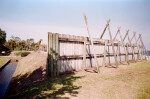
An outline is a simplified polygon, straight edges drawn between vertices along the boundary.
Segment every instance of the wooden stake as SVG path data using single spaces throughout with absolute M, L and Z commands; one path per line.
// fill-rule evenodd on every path
M 136 34 L 136 32 L 132 32 L 134 33 L 132 38 L 131 39 L 131 43 Z
M 136 36 L 136 32 L 134 32 L 134 36 L 136 43 L 138 51 L 138 53 L 136 61 L 140 60 L 139 59 L 139 46 L 137 42 Z
M 57 73 L 56 73 L 58 77 L 59 75 L 59 40 L 57 32 L 55 35 L 56 35 L 56 69 Z
M 87 29 L 91 43 L 92 47 L 92 51 L 94 55 L 94 58 L 97 69 L 98 73 L 100 73 L 100 70 L 99 70 L 97 58 L 95 52 L 93 42 L 93 37 L 92 39 L 91 35 L 87 21 L 87 19 L 85 13 L 83 13 L 83 14 L 87 28 Z
M 50 50 L 49 48 L 50 54 L 50 58 L 49 56 L 50 60 L 49 62 L 50 68 L 51 77 L 53 77 L 53 37 L 51 32 L 49 35 L 50 37 L 49 38 L 49 42 L 50 46 L 49 44 Z
M 107 46 L 107 40 L 105 40 L 104 53 L 103 62 L 103 66 L 106 66 L 106 56 L 107 50 L 106 52 Z
M 112 48 L 115 60 L 116 66 L 117 69 L 118 67 L 118 63 L 116 53 L 114 47 L 114 42 L 113 42 L 111 33 L 109 24 L 108 23 L 108 28 L 110 37 L 111 45 L 112 43 Z
M 126 61 L 128 65 L 130 64 L 128 58 L 128 51 L 126 50 L 124 42 L 122 36 L 120 32 L 120 28 L 118 28 L 121 40 L 123 46 L 126 56 Z
M 118 30 L 113 40 L 114 41 L 115 41 L 117 36 L 119 32 L 121 27 L 118 27 Z
M 103 36 L 110 22 L 110 18 L 107 22 L 107 23 L 104 29 L 102 34 L 101 34 L 100 38 L 101 40 Z
M 129 35 L 128 34 L 128 38 L 129 44 L 131 45 L 132 55 L 133 53 L 132 58 L 136 63 L 135 57 L 134 50 L 134 49 L 131 42 Z
M 56 36 L 57 35 L 53 34 L 53 50 L 52 48 L 53 54 L 53 71 L 55 77 L 56 75 Z
M 142 36 L 140 36 L 140 39 L 142 43 L 142 45 L 144 48 L 145 57 L 147 60 L 146 55 L 149 56 L 148 54 L 145 46 L 142 39 Z
M 119 55 L 120 51 L 119 53 L 120 45 L 119 40 L 118 42 L 117 53 L 117 60 L 119 59 Z M 120 63 L 119 60 L 118 63 Z
M 86 67 L 86 38 L 84 36 L 84 40 L 83 51 L 83 68 Z
M 124 37 L 123 39 L 123 43 L 128 34 L 129 30 L 127 30 L 127 32 Z
M 128 52 L 128 42 L 127 44 L 126 50 L 127 54 L 128 64 L 131 64 L 129 63 Z

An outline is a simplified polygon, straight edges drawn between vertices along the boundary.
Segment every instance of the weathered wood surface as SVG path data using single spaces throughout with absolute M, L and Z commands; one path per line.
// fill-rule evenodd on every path
M 110 64 L 114 64 L 116 63 L 114 59 L 114 52 L 112 46 L 112 44 L 110 40 L 105 40 L 101 39 L 93 38 L 93 44 L 94 52 L 90 49 L 92 48 L 90 41 L 88 37 L 75 36 L 71 35 L 59 34 L 49 33 L 48 40 L 49 38 L 48 45 L 48 55 L 49 59 L 48 60 L 49 68 L 48 68 L 51 72 L 48 74 L 52 76 L 56 76 L 62 73 L 74 71 L 78 71 L 84 68 L 91 67 L 96 67 L 95 61 L 94 58 L 94 54 L 97 58 L 97 62 L 98 66 L 105 66 Z M 142 51 L 144 50 L 143 45 L 138 44 L 140 43 L 142 44 L 140 37 L 135 41 L 138 43 L 133 44 L 125 43 L 123 41 L 114 41 L 114 48 L 118 62 L 119 63 L 121 63 L 127 60 L 128 57 L 128 61 L 131 61 L 133 55 L 132 48 L 134 45 L 134 53 L 136 61 L 138 59 L 136 58 L 142 59 Z M 55 37 L 55 41 L 54 39 L 53 37 Z M 124 43 L 124 47 L 123 44 L 123 42 Z M 105 63 L 104 61 L 105 59 Z
M 83 15 L 84 17 L 87 28 L 87 29 L 89 36 L 91 44 L 92 49 L 91 47 L 91 49 L 94 55 L 94 58 L 95 64 L 97 68 L 98 74 L 100 72 L 98 64 L 97 57 L 95 54 L 95 49 L 93 43 L 93 39 L 91 35 L 91 32 L 90 32 L 87 20 L 85 13 Z

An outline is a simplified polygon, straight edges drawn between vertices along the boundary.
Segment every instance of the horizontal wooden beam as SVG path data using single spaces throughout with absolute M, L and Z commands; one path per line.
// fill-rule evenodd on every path
M 58 57 L 62 60 L 63 59 L 82 59 L 83 57 L 83 55 L 62 55 L 64 56 L 60 56 Z M 86 55 L 86 58 L 94 58 L 94 55 L 93 54 L 90 54 Z M 113 56 L 115 55 L 112 53 L 108 53 L 107 52 L 106 57 Z M 96 54 L 97 57 L 104 57 L 104 54 Z M 123 55 L 127 55 L 124 53 L 120 53 L 119 56 Z M 133 55 L 133 53 L 128 53 L 128 55 Z M 137 54 L 139 53 L 134 53 Z

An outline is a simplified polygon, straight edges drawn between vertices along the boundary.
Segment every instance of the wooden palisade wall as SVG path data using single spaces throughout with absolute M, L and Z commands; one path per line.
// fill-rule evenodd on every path
M 50 33 L 49 31 L 48 36 L 48 73 L 51 77 L 56 76 L 57 76 L 62 73 L 74 71 L 78 71 L 84 68 L 91 68 L 95 67 L 93 52 L 91 50 L 91 45 L 88 37 L 75 36 L 71 35 L 67 35 L 55 33 Z M 127 60 L 128 59 L 129 61 L 142 60 L 143 58 L 142 51 L 143 53 L 143 47 L 137 43 L 136 44 L 124 43 L 124 47 L 120 41 L 114 41 L 114 48 L 117 54 L 117 59 L 118 63 L 121 63 Z M 114 58 L 113 50 L 112 49 L 112 45 L 110 41 L 111 40 L 98 39 L 94 38 L 93 40 L 94 44 L 95 53 L 97 57 L 98 65 L 99 66 L 106 66 L 115 63 Z M 125 50 L 124 48 L 125 45 Z M 127 55 L 126 53 L 127 51 Z

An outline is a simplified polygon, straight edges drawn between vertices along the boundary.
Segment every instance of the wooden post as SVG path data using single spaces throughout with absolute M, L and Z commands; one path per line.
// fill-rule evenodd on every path
M 57 36 L 59 36 L 56 32 L 55 36 L 56 34 L 56 66 L 57 76 L 59 76 L 59 37 Z
M 49 33 L 49 54 L 50 52 L 49 59 L 49 68 L 50 76 L 53 77 L 53 38 L 52 33 Z
M 93 42 L 93 37 L 92 39 L 91 35 L 87 21 L 87 19 L 85 13 L 83 15 L 84 17 L 87 28 L 87 29 L 90 39 L 92 47 L 92 51 L 94 55 L 94 59 L 98 72 L 99 74 L 100 72 L 100 70 L 99 70 L 97 58 L 95 52 Z
M 136 32 L 133 32 L 133 37 L 131 39 L 131 43 L 136 34 Z
M 107 50 L 106 52 L 107 47 L 106 49 L 107 45 L 107 40 L 105 40 L 104 53 L 103 62 L 103 66 L 106 66 L 106 54 Z
M 47 49 L 48 53 L 47 62 L 47 73 L 49 77 L 50 75 L 50 62 L 49 64 L 50 60 L 50 49 L 49 51 L 50 47 L 50 36 L 48 31 L 48 45 Z
M 128 51 L 128 42 L 127 44 L 126 50 L 127 54 L 128 64 L 131 64 L 129 62 Z
M 103 36 L 110 22 L 110 18 L 107 22 L 107 23 L 104 29 L 102 34 L 101 34 L 100 38 L 101 40 Z
M 118 67 L 118 63 L 116 53 L 114 47 L 114 42 L 113 42 L 111 33 L 109 23 L 108 24 L 108 28 L 110 37 L 111 45 L 112 43 L 112 48 L 115 60 L 116 66 L 117 69 Z
M 121 27 L 118 27 L 118 30 L 113 40 L 114 41 L 115 41 L 117 36 L 119 32 Z
M 83 66 L 82 64 L 83 68 L 86 67 L 86 41 L 87 41 L 85 37 L 84 38 L 83 51 Z
M 54 76 L 56 76 L 56 34 L 53 34 L 53 51 L 52 49 L 53 53 L 53 68 Z
M 148 56 L 146 48 L 143 42 L 142 37 L 140 37 L 141 42 L 144 49 L 145 57 L 147 61 L 146 54 Z
M 139 59 L 139 46 L 137 42 L 136 36 L 136 32 L 134 32 L 134 36 L 136 43 L 136 47 L 137 45 L 138 52 L 136 61 L 140 60 Z
M 125 47 L 125 46 L 122 36 L 120 32 L 120 28 L 118 28 L 121 40 L 121 42 L 123 46 L 126 56 L 125 57 L 126 60 L 125 60 L 129 66 L 129 63 L 130 65 L 128 58 L 128 53 Z M 127 33 L 128 33 L 128 32 L 127 31 Z
M 124 37 L 123 39 L 123 43 L 128 34 L 129 30 L 127 30 L 127 32 Z
M 140 60 L 142 60 L 142 56 L 140 51 L 141 47 L 140 48 L 140 43 L 138 43 L 138 39 L 139 40 L 141 35 L 139 33 L 139 36 L 137 40 L 136 39 L 136 43 L 138 47 L 138 60 L 140 57 Z
M 119 52 L 120 54 L 119 50 L 120 48 L 120 44 L 118 40 L 118 42 L 117 53 L 117 61 L 119 58 Z M 120 61 L 117 62 L 120 63 Z
M 134 49 L 131 43 L 131 41 L 129 35 L 128 36 L 128 40 L 131 47 L 132 52 L 133 56 L 132 54 L 132 60 L 134 60 L 136 62 L 135 58 Z

